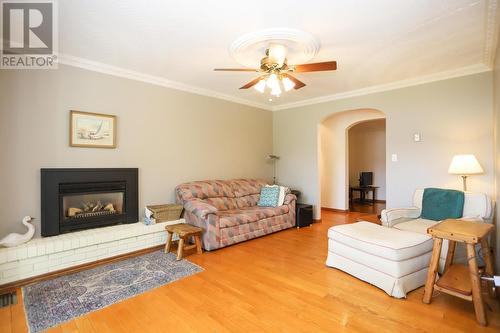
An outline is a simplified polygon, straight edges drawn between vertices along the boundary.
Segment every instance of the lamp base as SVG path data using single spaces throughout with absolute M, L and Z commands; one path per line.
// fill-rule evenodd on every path
M 463 184 L 463 191 L 466 192 L 467 190 L 467 185 L 466 181 L 467 179 L 467 175 L 462 175 L 461 178 L 462 176 Z

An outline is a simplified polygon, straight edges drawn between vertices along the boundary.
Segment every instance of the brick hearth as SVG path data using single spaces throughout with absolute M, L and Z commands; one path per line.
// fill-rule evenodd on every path
M 51 237 L 37 238 L 19 246 L 11 248 L 0 248 L 0 286 L 4 284 L 31 277 L 103 259 L 159 245 L 165 243 L 165 233 L 164 229 L 166 225 L 186 222 L 182 218 L 180 220 L 165 222 L 147 226 L 140 222 L 75 232 Z

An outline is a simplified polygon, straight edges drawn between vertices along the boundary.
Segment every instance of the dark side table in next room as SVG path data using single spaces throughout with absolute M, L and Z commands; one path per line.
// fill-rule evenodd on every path
M 298 203 L 296 205 L 296 227 L 299 228 L 312 225 L 313 220 L 313 207 L 314 206 L 306 204 Z

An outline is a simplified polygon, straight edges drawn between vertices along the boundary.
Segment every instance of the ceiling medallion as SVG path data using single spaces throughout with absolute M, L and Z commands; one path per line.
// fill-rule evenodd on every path
M 258 76 L 239 89 L 248 89 L 253 87 L 262 94 L 268 87 L 272 96 L 279 97 L 283 91 L 298 90 L 307 85 L 291 74 L 299 73 L 329 71 L 337 70 L 337 62 L 333 60 L 314 63 L 296 63 L 300 62 L 307 62 L 315 56 L 319 49 L 319 42 L 311 35 L 298 30 L 284 28 L 280 29 L 275 28 L 247 34 L 237 39 L 230 47 L 229 51 L 232 57 L 246 68 L 215 68 L 214 71 L 239 72 L 256 72 Z M 263 57 L 258 56 L 259 52 Z
M 308 33 L 296 29 L 284 28 L 270 28 L 246 34 L 236 39 L 229 47 L 229 52 L 232 58 L 241 65 L 252 68 L 260 67 L 260 60 L 262 56 L 269 47 L 269 43 L 277 43 L 286 47 L 288 51 L 288 59 L 289 63 L 304 63 L 309 61 L 316 56 L 320 48 L 320 43 L 315 37 Z

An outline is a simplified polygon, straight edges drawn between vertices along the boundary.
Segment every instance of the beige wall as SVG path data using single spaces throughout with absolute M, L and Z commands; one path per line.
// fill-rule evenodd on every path
M 385 119 L 373 120 L 360 123 L 350 128 L 348 133 L 349 159 L 349 184 L 352 186 L 359 186 L 359 176 L 360 172 L 367 171 L 373 172 L 373 185 L 379 187 L 377 190 L 377 200 L 386 200 L 386 160 L 385 155 L 386 138 Z M 354 197 L 359 196 L 359 193 L 355 193 Z
M 349 183 L 348 150 L 348 132 L 350 127 L 358 123 L 372 119 L 376 119 L 386 117 L 383 113 L 379 111 L 371 109 L 360 109 L 337 113 L 327 118 L 319 124 L 319 140 L 318 155 L 319 181 L 321 192 L 321 206 L 324 207 L 344 210 L 348 209 L 348 187 Z M 385 155 L 381 158 L 385 159 Z
M 500 34 L 499 36 L 499 40 L 497 44 L 497 48 L 495 57 L 494 74 L 494 86 L 493 84 L 494 98 L 495 122 L 494 121 L 495 133 L 495 157 L 496 177 L 495 181 L 496 185 L 496 217 L 495 222 L 497 226 L 495 230 L 496 234 L 495 242 L 496 250 L 496 270 L 497 276 L 500 272 L 500 208 L 500 187 Z
M 446 173 L 453 154 L 471 153 L 476 155 L 485 170 L 485 174 L 469 177 L 469 190 L 485 192 L 490 195 L 494 194 L 493 145 L 493 115 L 492 72 L 478 74 L 389 91 L 274 112 L 273 116 L 274 153 L 281 157 L 278 169 L 281 182 L 304 192 L 301 201 L 313 204 L 317 207 L 320 203 L 320 194 L 318 164 L 318 125 L 325 118 L 337 112 L 365 108 L 374 108 L 386 114 L 386 162 L 387 206 L 392 207 L 411 205 L 412 192 L 419 187 L 436 186 L 461 189 L 460 177 Z M 423 141 L 418 143 L 413 142 L 414 132 L 422 133 Z M 392 163 L 390 159 L 392 153 L 398 154 L 398 161 Z M 319 218 L 319 212 L 316 208 L 315 217 Z
M 0 208 L 1 212 L 0 237 L 9 232 L 24 231 L 19 221 L 22 216 L 29 215 L 38 217 L 35 224 L 39 235 L 40 211 L 40 168 L 55 167 L 139 167 L 140 200 L 140 205 L 172 202 L 174 198 L 174 187 L 181 182 L 200 179 L 244 177 L 260 177 L 270 179 L 272 175 L 272 165 L 265 160 L 266 155 L 272 152 L 272 116 L 271 112 L 220 100 L 62 65 L 59 70 L 0 71 L 0 131 L 1 147 Z M 118 149 L 69 148 L 68 143 L 68 131 L 69 113 L 71 109 L 117 115 L 118 131 Z

